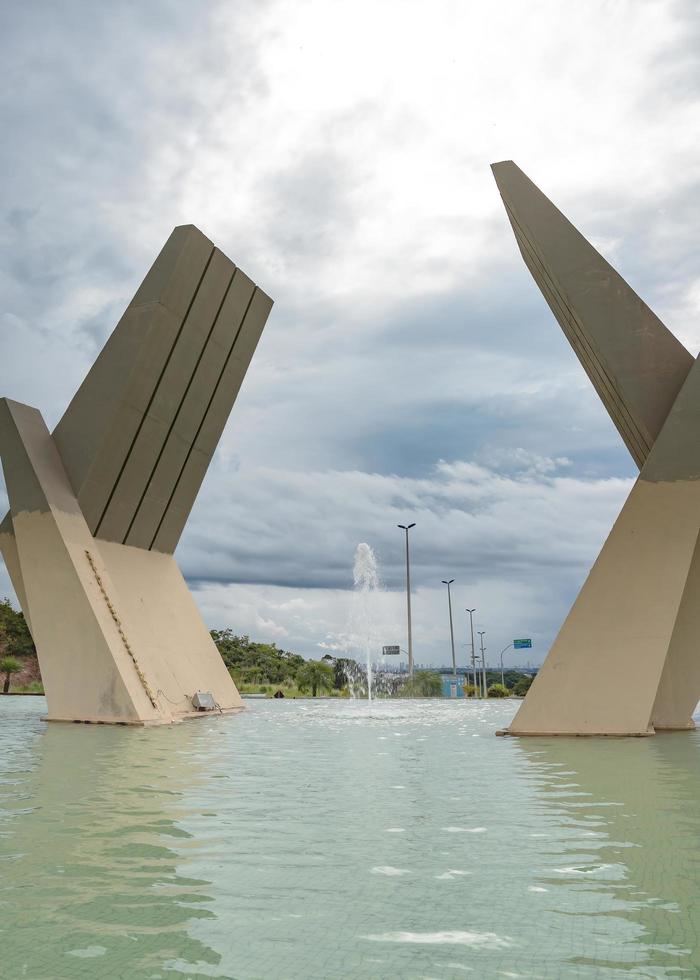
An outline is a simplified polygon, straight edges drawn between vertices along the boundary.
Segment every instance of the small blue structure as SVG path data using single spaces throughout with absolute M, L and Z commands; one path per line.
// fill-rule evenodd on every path
M 452 673 L 446 674 L 446 673 L 441 674 L 442 686 L 442 695 L 446 698 L 465 698 L 464 687 L 465 678 L 459 674 L 455 677 Z

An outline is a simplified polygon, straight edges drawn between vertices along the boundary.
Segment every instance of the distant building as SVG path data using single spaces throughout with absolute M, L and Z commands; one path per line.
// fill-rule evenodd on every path
M 442 689 L 443 697 L 450 698 L 461 698 L 465 697 L 464 686 L 465 680 L 464 676 L 459 674 L 455 677 L 450 670 L 450 673 L 441 673 Z

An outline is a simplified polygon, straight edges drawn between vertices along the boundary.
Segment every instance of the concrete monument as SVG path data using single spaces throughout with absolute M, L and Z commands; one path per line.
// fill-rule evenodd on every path
M 691 716 L 700 697 L 700 375 L 698 363 L 631 288 L 512 161 L 494 164 L 492 169 L 523 258 L 640 470 L 639 477 L 508 733 L 518 735 L 650 735 L 660 730 L 694 728 Z
M 0 452 L 11 510 L 0 526 L 0 548 L 37 648 L 51 720 L 141 724 L 167 723 L 195 715 L 208 705 L 223 711 L 238 709 L 243 703 L 201 618 L 173 555 L 270 311 L 273 302 L 193 225 L 176 227 L 52 434 L 37 409 L 5 399 L 0 401 Z

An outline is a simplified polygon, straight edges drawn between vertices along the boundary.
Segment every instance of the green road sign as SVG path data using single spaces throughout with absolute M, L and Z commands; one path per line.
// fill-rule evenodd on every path
M 532 641 L 529 637 L 524 639 L 514 639 L 513 644 L 514 649 L 530 649 L 532 646 Z

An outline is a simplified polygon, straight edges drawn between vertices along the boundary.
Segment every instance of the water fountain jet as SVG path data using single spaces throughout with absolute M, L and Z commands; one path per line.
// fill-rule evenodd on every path
M 356 548 L 353 572 L 355 591 L 355 615 L 354 630 L 357 647 L 364 652 L 367 675 L 367 692 L 368 702 L 371 707 L 373 682 L 372 667 L 372 649 L 376 641 L 373 610 L 373 599 L 379 588 L 379 579 L 376 556 L 368 543 L 359 543 Z

